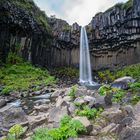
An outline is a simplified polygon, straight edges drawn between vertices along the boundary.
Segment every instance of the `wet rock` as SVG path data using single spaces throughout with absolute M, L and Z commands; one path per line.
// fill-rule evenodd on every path
M 111 87 L 113 87 L 122 89 L 126 90 L 124 89 L 128 89 L 128 83 L 130 82 L 134 82 L 135 81 L 132 77 L 124 76 L 126 77 L 119 78 L 114 81 L 111 85 Z
M 49 99 L 50 98 L 50 94 L 48 92 L 47 94 L 38 96 L 32 97 L 34 99 L 39 99 L 37 100 L 42 99 Z
M 41 91 L 37 91 L 32 94 L 34 95 L 40 95 L 41 93 Z
M 48 121 L 51 122 L 59 122 L 61 118 L 65 115 L 68 115 L 68 110 L 66 106 L 64 107 L 65 106 L 60 106 L 58 107 L 54 107 L 50 109 L 49 109 L 48 113 L 49 111 L 49 116 Z
M 0 99 L 0 108 L 6 105 L 6 103 L 5 99 Z
M 91 123 L 87 118 L 88 117 L 75 117 L 72 119 L 77 120 L 78 120 L 86 127 L 87 131 L 86 134 L 90 134 L 90 133 L 93 129 L 93 125 Z
M 50 103 L 50 100 L 48 99 L 42 99 L 34 101 L 35 104 L 39 105 L 46 104 Z

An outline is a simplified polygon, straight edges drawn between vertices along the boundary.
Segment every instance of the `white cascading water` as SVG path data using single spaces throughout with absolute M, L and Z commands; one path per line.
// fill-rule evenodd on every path
M 87 33 L 85 27 L 82 27 L 81 29 L 80 44 L 80 76 L 79 83 L 82 85 L 93 85 L 94 83 L 92 80 L 91 64 L 90 59 L 89 46 L 88 42 Z

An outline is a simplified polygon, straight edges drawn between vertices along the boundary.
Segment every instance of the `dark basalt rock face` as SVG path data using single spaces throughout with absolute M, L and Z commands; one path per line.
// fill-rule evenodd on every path
M 80 26 L 76 23 L 72 26 L 70 26 L 67 22 L 63 20 L 57 19 L 53 16 L 49 18 L 36 6 L 32 0 L 1 0 L 0 3 L 0 43 L 1 41 L 0 48 L 0 58 L 4 63 L 6 60 L 6 58 L 10 50 L 14 51 L 15 47 L 17 46 L 21 46 L 20 53 L 25 59 L 30 61 L 34 64 L 51 67 L 51 66 L 64 65 L 69 65 L 73 64 L 71 59 L 72 55 L 70 53 L 72 48 L 76 48 L 79 44 L 79 34 Z
M 140 4 L 139 0 L 129 0 L 127 3 L 123 4 L 117 4 L 113 7 L 103 13 L 99 13 L 94 17 L 93 18 L 91 22 L 87 27 L 88 30 L 91 49 L 92 56 L 92 60 L 95 69 L 106 68 L 112 68 L 129 64 L 136 63 L 140 62 L 140 57 L 139 53 L 140 49 Z
M 79 67 L 79 50 L 80 26 L 75 22 L 71 27 L 66 21 L 59 19 L 55 18 L 55 16 L 48 17 L 36 6 L 32 0 L 1 0 L 0 3 L 0 60 L 5 61 L 8 54 L 9 50 L 14 50 L 15 46 L 21 45 L 20 53 L 25 59 L 30 61 L 34 64 L 43 66 L 47 67 L 68 66 L 72 66 Z M 91 61 L 94 69 L 111 68 L 140 62 L 140 54 L 139 56 L 140 48 L 140 4 L 139 0 L 130 0 L 124 4 L 117 4 L 103 13 L 99 13 L 95 15 L 89 25 L 87 25 L 87 30 L 89 39 L 91 54 Z

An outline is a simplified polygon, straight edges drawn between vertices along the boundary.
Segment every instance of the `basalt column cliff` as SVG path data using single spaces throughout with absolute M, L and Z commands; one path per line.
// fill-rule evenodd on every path
M 46 66 L 44 67 L 70 66 L 79 67 L 79 55 L 80 26 L 75 22 L 71 27 L 66 21 L 59 19 L 55 18 L 55 16 L 48 17 L 36 6 L 32 0 L 0 0 L 0 60 L 5 62 L 9 52 L 12 51 L 16 51 L 26 59 L 37 65 Z M 87 29 L 90 47 L 92 68 L 94 69 L 111 68 L 140 62 L 140 4 L 139 0 L 130 0 L 126 3 L 122 4 L 120 3 L 109 9 L 103 13 L 99 13 L 94 16 L 90 24 L 86 26 Z
M 117 4 L 113 7 L 109 9 L 106 12 L 102 13 L 98 13 L 95 17 L 94 16 L 91 22 L 88 26 L 89 37 L 90 41 L 91 52 L 92 56 L 92 60 L 93 68 L 97 69 L 106 68 L 112 68 L 125 65 L 136 63 L 140 62 L 140 1 L 138 0 L 129 0 L 127 3 L 123 4 Z

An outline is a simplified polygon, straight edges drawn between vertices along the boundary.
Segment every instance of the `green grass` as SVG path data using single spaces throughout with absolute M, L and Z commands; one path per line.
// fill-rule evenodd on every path
M 52 76 L 50 76 L 49 72 L 47 70 L 39 68 L 32 66 L 30 63 L 24 62 L 20 63 L 18 63 L 13 65 L 11 64 L 6 64 L 0 68 L 0 82 L 3 86 L 3 88 L 2 93 L 5 94 L 11 91 L 15 92 L 16 91 L 25 91 L 31 89 L 32 89 L 33 86 L 37 87 L 38 86 L 44 85 L 48 86 L 47 85 L 55 82 L 55 78 Z M 36 90 L 35 88 L 32 90 Z
M 100 71 L 98 72 L 98 76 L 101 80 L 101 81 L 105 82 L 103 81 L 109 81 L 111 82 L 118 78 L 125 76 L 130 76 L 134 78 L 135 79 L 139 80 L 140 76 L 140 64 L 133 64 L 135 65 L 131 65 L 123 67 L 119 69 L 113 70 L 114 71 L 108 70 Z

